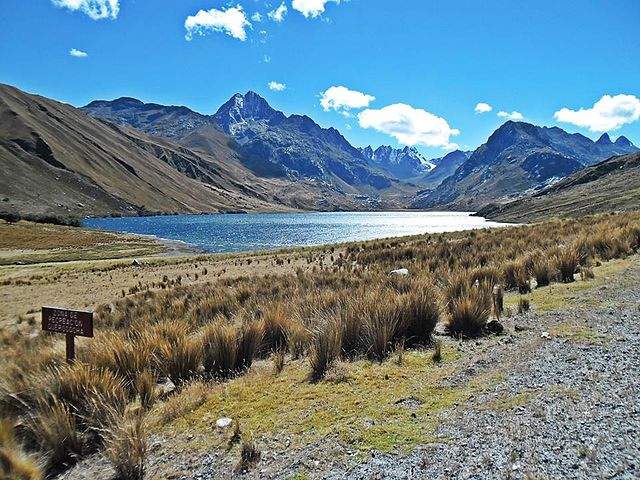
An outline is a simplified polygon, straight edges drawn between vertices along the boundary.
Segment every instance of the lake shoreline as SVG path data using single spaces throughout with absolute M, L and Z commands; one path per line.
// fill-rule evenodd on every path
M 148 236 L 168 245 L 169 251 L 193 251 L 201 253 L 242 253 L 270 251 L 303 247 L 316 247 L 335 244 L 477 229 L 504 227 L 513 224 L 495 222 L 476 216 L 472 212 L 418 211 L 356 211 L 348 212 L 255 213 L 214 215 L 166 215 L 158 217 L 104 217 L 85 220 L 83 227 L 127 234 Z M 172 242 L 182 242 L 186 247 Z

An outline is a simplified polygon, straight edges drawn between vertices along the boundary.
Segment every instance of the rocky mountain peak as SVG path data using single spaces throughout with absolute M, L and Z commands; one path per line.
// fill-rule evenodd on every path
M 272 122 L 276 120 L 281 120 L 285 118 L 284 114 L 272 108 L 265 99 L 253 91 L 249 91 L 244 94 L 237 93 L 230 98 L 227 102 L 220 107 L 214 116 L 214 119 L 221 128 L 228 133 L 233 134 L 238 130 L 238 126 L 249 121 L 263 121 Z
M 632 147 L 634 146 L 632 142 L 627 138 L 624 136 L 619 136 L 615 142 L 614 142 L 616 146 L 623 147 Z
M 596 144 L 601 145 L 609 145 L 612 143 L 608 133 L 604 132 L 596 142 Z

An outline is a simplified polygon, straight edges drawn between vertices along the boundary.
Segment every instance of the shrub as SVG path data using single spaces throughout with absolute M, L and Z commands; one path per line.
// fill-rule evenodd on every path
M 316 382 L 322 379 L 338 357 L 340 352 L 341 338 L 341 327 L 334 317 L 330 315 L 319 316 L 317 321 L 317 325 L 313 331 L 309 354 L 308 354 L 311 371 L 310 380 Z
M 579 257 L 575 249 L 571 247 L 565 247 L 560 249 L 559 249 L 553 258 L 553 262 L 555 267 L 558 272 L 560 280 L 564 283 L 570 283 L 575 280 L 574 275 L 580 262 Z
M 450 333 L 457 336 L 467 336 L 471 337 L 479 335 L 487 323 L 491 310 L 491 298 L 489 293 L 486 288 L 478 287 L 473 286 L 459 297 L 450 300 L 448 304 L 449 315 L 447 326 Z
M 116 472 L 115 480 L 143 480 L 145 470 L 145 460 L 147 449 L 147 438 L 142 408 L 134 408 L 117 421 L 109 431 L 106 437 L 106 453 Z

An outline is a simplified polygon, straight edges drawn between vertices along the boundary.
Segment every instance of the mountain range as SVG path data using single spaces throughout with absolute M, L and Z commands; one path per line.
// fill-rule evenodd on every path
M 634 152 L 638 150 L 626 137 L 619 137 L 614 144 L 606 133 L 596 142 L 580 134 L 571 134 L 557 127 L 542 127 L 523 122 L 507 121 L 490 136 L 486 143 L 477 148 L 455 171 L 432 190 L 420 192 L 411 205 L 415 208 L 432 208 L 474 211 L 491 202 L 504 202 L 535 192 L 583 168 L 615 155 Z
M 406 147 L 399 149 L 394 148 L 390 146 L 380 146 L 374 150 L 371 146 L 359 149 L 360 154 L 368 161 L 369 165 L 382 170 L 390 176 L 403 180 L 407 180 L 421 175 L 425 175 L 436 167 L 434 160 L 430 160 L 414 147 Z
M 234 95 L 212 115 L 204 115 L 185 107 L 146 103 L 130 97 L 94 101 L 80 109 L 6 85 L 0 85 L 0 210 L 27 213 L 89 215 L 304 210 L 370 210 L 409 208 L 475 210 L 489 203 L 502 203 L 535 193 L 584 168 L 612 156 L 639 150 L 624 136 L 613 142 L 606 133 L 596 142 L 578 134 L 570 134 L 557 127 L 541 127 L 522 122 L 507 122 L 495 131 L 484 144 L 473 152 L 453 151 L 440 158 L 430 160 L 413 147 L 394 148 L 390 146 L 355 148 L 335 128 L 323 128 L 306 115 L 287 115 L 271 107 L 267 101 L 255 92 Z

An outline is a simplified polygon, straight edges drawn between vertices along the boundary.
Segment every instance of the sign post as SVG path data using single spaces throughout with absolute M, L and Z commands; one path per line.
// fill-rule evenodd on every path
M 75 358 L 75 336 L 93 337 L 93 312 L 63 309 L 52 307 L 42 307 L 42 330 L 57 333 L 61 333 L 66 335 L 66 359 L 68 363 L 72 363 Z

